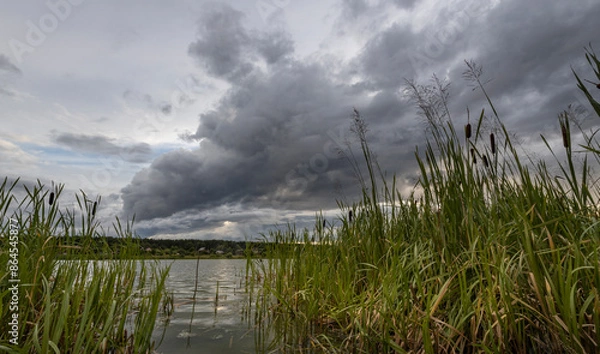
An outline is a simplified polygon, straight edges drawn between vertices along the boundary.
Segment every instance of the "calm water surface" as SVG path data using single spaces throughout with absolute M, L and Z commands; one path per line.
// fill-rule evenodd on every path
M 167 284 L 169 291 L 174 297 L 174 312 L 168 324 L 160 323 L 153 334 L 155 341 L 161 344 L 155 349 L 157 353 L 167 354 L 174 353 L 255 353 L 254 336 L 251 326 L 245 319 L 246 296 L 243 279 L 245 275 L 246 260 L 238 260 L 224 259 L 222 260 L 200 260 L 198 272 L 198 280 L 196 298 L 194 303 L 194 288 L 196 284 L 196 260 L 176 260 L 162 261 L 165 265 L 172 264 Z M 218 302 L 216 300 L 218 285 Z

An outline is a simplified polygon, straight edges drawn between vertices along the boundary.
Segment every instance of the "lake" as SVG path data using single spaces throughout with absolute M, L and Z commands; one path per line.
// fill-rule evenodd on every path
M 244 283 L 246 259 L 201 259 L 199 265 L 196 299 L 194 303 L 194 288 L 196 284 L 196 268 L 197 260 L 160 260 L 165 265 L 172 264 L 166 287 L 174 298 L 174 311 L 168 324 L 158 323 L 152 338 L 159 344 L 155 352 L 164 354 L 177 353 L 255 353 L 254 333 L 250 324 L 245 319 L 247 300 Z

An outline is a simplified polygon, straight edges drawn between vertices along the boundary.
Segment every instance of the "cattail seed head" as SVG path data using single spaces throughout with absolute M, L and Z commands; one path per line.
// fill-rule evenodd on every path
M 349 214 L 349 222 L 352 222 L 353 214 L 352 210 L 350 210 L 348 216 Z
M 465 133 L 466 139 L 470 139 L 471 137 L 471 133 L 472 133 L 471 129 L 471 125 L 470 123 L 465 126 Z
M 570 138 L 567 130 L 566 123 L 565 125 L 562 121 L 561 123 L 561 129 L 563 142 L 563 146 L 566 148 L 569 148 L 570 146 Z
M 91 215 L 94 216 L 95 216 L 97 207 L 97 202 L 94 202 Z
M 496 146 L 494 133 L 491 133 L 490 136 L 490 141 L 492 155 L 496 153 Z
M 49 205 L 53 205 L 55 198 L 55 193 L 53 192 L 51 192 L 49 196 Z
M 473 162 L 475 165 L 477 162 L 477 160 L 476 156 L 475 151 L 472 147 L 470 150 Z
M 485 154 L 482 158 L 483 163 L 486 168 L 490 168 L 489 167 L 488 159 L 486 155 Z

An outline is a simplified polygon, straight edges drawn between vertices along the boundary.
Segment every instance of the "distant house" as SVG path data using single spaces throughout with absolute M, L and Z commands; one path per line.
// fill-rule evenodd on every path
M 199 252 L 203 253 L 206 252 L 206 247 L 202 247 L 198 249 L 198 253 Z
M 152 248 L 148 247 L 144 249 L 146 250 L 144 251 L 148 252 L 152 252 Z
M 222 255 L 226 252 L 219 250 L 214 253 L 218 255 Z

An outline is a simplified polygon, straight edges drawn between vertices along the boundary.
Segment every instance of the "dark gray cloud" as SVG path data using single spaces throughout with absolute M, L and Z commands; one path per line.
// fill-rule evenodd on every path
M 123 189 L 124 208 L 128 211 L 133 211 L 142 219 L 168 216 L 177 211 L 196 207 L 211 208 L 244 197 L 244 192 L 240 186 L 245 186 L 252 193 L 250 186 L 253 177 L 246 172 L 249 165 L 257 163 L 248 159 L 244 161 L 235 155 L 224 152 L 216 147 L 205 145 L 203 149 L 198 149 L 193 151 L 183 150 L 172 151 L 156 159 L 149 168 L 144 170 L 136 175 L 129 186 Z
M 185 228 L 208 231 L 226 221 L 264 226 L 265 213 L 278 213 L 282 220 L 309 220 L 303 212 L 335 208 L 335 199 L 356 200 L 357 182 L 348 163 L 336 153 L 352 139 L 348 134 L 352 107 L 358 108 L 368 124 L 368 137 L 382 167 L 390 177 L 397 173 L 400 191 L 409 192 L 418 177 L 413 148 L 424 143 L 425 130 L 414 106 L 403 94 L 406 77 L 424 82 L 434 73 L 450 82 L 450 107 L 455 123 L 460 126 L 466 122 L 466 107 L 477 113 L 486 103 L 481 93 L 462 79 L 466 59 L 474 59 L 484 66 L 485 77 L 493 79 L 486 87 L 508 128 L 529 137 L 554 131 L 557 114 L 576 100 L 577 92 L 570 67 L 582 61 L 584 46 L 594 40 L 596 20 L 600 14 L 600 4 L 581 0 L 573 3 L 519 2 L 515 0 L 485 1 L 456 1 L 438 10 L 417 30 L 408 23 L 395 23 L 368 34 L 362 50 L 353 58 L 338 62 L 293 57 L 294 43 L 285 32 L 262 33 L 249 31 L 243 26 L 243 14 L 225 5 L 212 6 L 201 19 L 198 37 L 189 47 L 189 55 L 212 75 L 230 81 L 231 87 L 212 111 L 200 112 L 198 128 L 182 136 L 185 140 L 199 142 L 199 148 L 167 152 L 138 173 L 122 191 L 125 214 L 136 213 L 148 233 L 165 232 L 179 220 L 186 220 Z M 366 10 L 371 20 L 387 16 L 365 1 L 343 1 L 341 13 L 359 16 Z M 415 1 L 396 1 L 395 5 L 414 12 Z M 210 210 L 236 210 L 217 218 Z M 251 215 L 262 215 L 257 222 Z
M 226 4 L 218 4 L 214 3 L 207 6 L 199 21 L 198 38 L 188 47 L 188 54 L 197 60 L 200 65 L 206 69 L 209 74 L 230 81 L 236 82 L 242 79 L 254 71 L 260 58 L 264 59 L 269 64 L 274 64 L 293 52 L 294 48 L 293 43 L 288 34 L 281 32 L 274 32 L 264 33 L 248 31 L 243 24 L 244 14 Z
M 16 66 L 12 63 L 8 57 L 2 54 L 0 54 L 0 71 L 3 71 L 8 72 L 14 74 L 18 74 L 18 75 L 22 74 L 21 70 Z
M 216 110 L 201 114 L 199 127 L 195 132 L 185 135 L 186 139 L 200 142 L 200 148 L 191 151 L 181 150 L 168 153 L 155 160 L 150 167 L 137 174 L 130 185 L 123 189 L 124 210 L 137 215 L 141 220 L 157 217 L 165 217 L 187 208 L 207 209 L 229 203 L 240 203 L 257 207 L 268 207 L 284 204 L 292 210 L 307 206 L 304 194 L 313 194 L 326 206 L 335 205 L 334 188 L 335 183 L 353 183 L 345 169 L 347 165 L 337 156 L 335 139 L 346 139 L 337 127 L 348 126 L 352 103 L 360 98 L 343 96 L 327 76 L 326 69 L 318 65 L 307 65 L 295 62 L 270 74 L 245 81 L 227 94 Z
M 248 59 L 247 45 L 250 40 L 248 33 L 242 25 L 241 20 L 244 16 L 242 12 L 236 10 L 225 4 L 211 4 L 209 9 L 205 11 L 199 21 L 199 38 L 189 46 L 189 54 L 198 59 L 204 66 L 210 74 L 220 77 L 232 78 L 245 75 L 252 70 L 252 65 Z
M 70 148 L 75 151 L 94 154 L 112 156 L 117 156 L 129 162 L 139 163 L 149 161 L 152 153 L 151 147 L 145 143 L 140 143 L 129 145 L 120 145 L 115 143 L 114 140 L 100 135 L 70 134 L 72 133 L 61 133 L 54 136 L 53 140 L 57 143 Z
M 277 62 L 294 51 L 294 44 L 288 33 L 279 31 L 281 32 L 275 32 L 256 35 L 254 39 L 255 43 L 256 49 L 264 58 L 268 64 L 273 64 Z
M 394 24 L 393 26 L 382 32 L 377 34 L 367 42 L 360 56 L 357 61 L 363 74 L 367 80 L 371 81 L 371 84 L 378 88 L 396 89 L 403 84 L 402 79 L 413 75 L 411 64 L 411 57 L 417 49 L 417 45 L 420 41 L 411 33 L 407 25 Z M 419 64 L 421 64 L 420 57 Z

